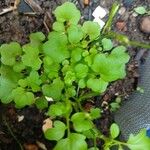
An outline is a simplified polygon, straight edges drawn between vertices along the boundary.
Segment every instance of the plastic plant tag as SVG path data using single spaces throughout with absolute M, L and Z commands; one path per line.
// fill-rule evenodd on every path
M 99 18 L 94 18 L 94 20 L 93 21 L 98 23 L 99 24 L 102 29 L 105 24 L 105 22 Z
M 94 11 L 92 14 L 95 18 L 101 18 L 101 19 L 105 17 L 108 12 L 102 7 L 100 6 L 98 6 Z

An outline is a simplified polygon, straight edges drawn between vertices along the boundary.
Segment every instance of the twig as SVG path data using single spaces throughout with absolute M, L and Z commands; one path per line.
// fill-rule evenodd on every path
M 18 5 L 20 2 L 20 0 L 15 0 L 14 5 L 15 6 L 11 6 L 8 8 L 2 9 L 2 12 L 0 12 L 0 15 L 2 15 L 10 12 L 16 10 Z
M 11 135 L 17 143 L 19 146 L 21 150 L 24 150 L 21 144 L 12 131 L 7 121 L 6 122 L 6 117 L 4 116 L 2 116 L 3 119 L 5 124 L 7 127 L 7 128 Z
M 26 4 L 27 4 L 31 7 L 34 12 L 38 12 L 43 13 L 43 10 L 42 9 L 35 1 L 31 0 L 24 0 Z

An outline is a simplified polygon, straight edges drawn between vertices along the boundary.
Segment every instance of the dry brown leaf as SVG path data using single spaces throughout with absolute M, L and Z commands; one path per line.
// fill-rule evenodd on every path
M 44 119 L 42 129 L 44 133 L 47 129 L 48 129 L 53 127 L 53 123 L 51 119 L 49 118 L 45 119 L 45 121 Z

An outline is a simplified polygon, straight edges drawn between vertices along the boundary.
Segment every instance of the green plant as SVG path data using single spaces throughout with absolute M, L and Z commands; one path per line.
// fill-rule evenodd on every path
M 121 99 L 122 98 L 118 97 L 115 99 L 116 100 L 111 103 L 110 104 L 110 109 L 113 113 L 114 112 L 120 108 Z
M 138 14 L 141 15 L 148 14 L 149 16 L 150 12 L 150 11 L 149 11 L 143 6 L 139 6 L 135 8 L 134 7 L 134 11 Z
M 80 13 L 77 9 L 74 4 L 67 2 L 61 6 L 57 7 L 54 13 L 56 20 L 53 25 L 53 30 L 49 34 L 47 39 L 42 32 L 32 33 L 30 36 L 30 43 L 22 46 L 16 42 L 12 42 L 9 44 L 3 44 L 0 48 L 1 63 L 0 74 L 1 72 L 0 81 L 1 82 L 0 89 L 0 98 L 3 103 L 9 103 L 13 100 L 17 108 L 21 108 L 35 103 L 38 108 L 41 109 L 48 107 L 47 98 L 53 98 L 52 104 L 49 107 L 47 114 L 53 121 L 53 127 L 47 130 L 44 134 L 47 139 L 57 141 L 57 143 L 53 150 L 87 150 L 88 146 L 86 140 L 89 139 L 93 139 L 94 146 L 88 149 L 91 150 L 96 150 L 97 148 L 96 140 L 98 139 L 105 140 L 104 149 L 109 150 L 110 146 L 118 145 L 120 150 L 121 150 L 123 144 L 133 150 L 137 149 L 136 144 L 143 144 L 139 146 L 145 146 L 145 150 L 148 150 L 150 141 L 146 136 L 145 130 L 140 133 L 136 136 L 131 135 L 127 143 L 120 142 L 114 139 L 119 136 L 119 127 L 114 123 L 110 128 L 110 137 L 104 136 L 96 127 L 93 122 L 93 121 L 101 116 L 101 110 L 98 108 L 92 108 L 86 112 L 82 106 L 83 101 L 87 100 L 94 96 L 98 96 L 106 90 L 108 85 L 113 81 L 124 78 L 126 76 L 125 65 L 129 61 L 129 57 L 124 46 L 120 46 L 114 47 L 111 39 L 107 36 L 106 32 L 110 25 L 110 21 L 105 27 L 105 31 L 100 29 L 98 24 L 87 20 L 83 25 L 78 24 L 80 17 Z M 142 135 L 142 139 L 138 140 L 136 139 Z

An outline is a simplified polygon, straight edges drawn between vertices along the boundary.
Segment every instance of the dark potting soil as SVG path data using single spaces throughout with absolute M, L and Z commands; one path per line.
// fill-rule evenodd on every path
M 47 149 L 51 150 L 55 143 L 46 140 L 43 135 L 42 128 L 43 122 L 46 117 L 45 115 L 45 111 L 40 111 L 34 106 L 24 108 L 20 110 L 16 109 L 13 104 L 7 105 L 0 104 L 0 150 L 20 150 L 19 142 L 25 150 L 40 150 L 43 143 Z M 2 15 L 0 15 L 0 45 L 7 42 L 14 41 L 21 42 L 19 43 L 23 44 L 29 41 L 28 37 L 30 33 L 38 31 L 42 31 L 43 33 L 47 34 L 52 24 L 54 18 L 53 17 L 52 12 L 55 8 L 66 0 L 35 0 L 39 5 L 42 9 L 42 13 L 38 13 L 34 14 L 30 13 L 21 13 L 16 10 Z M 93 105 L 98 107 L 102 107 L 103 113 L 101 119 L 95 122 L 97 126 L 104 134 L 108 135 L 108 130 L 110 125 L 113 121 L 113 116 L 109 108 L 109 104 L 118 96 L 125 100 L 128 98 L 129 94 L 135 90 L 138 80 L 139 75 L 138 72 L 138 67 L 141 62 L 146 54 L 144 49 L 138 48 L 133 48 L 129 47 L 128 49 L 131 59 L 127 66 L 127 75 L 124 80 L 119 80 L 111 84 L 108 89 L 104 94 L 99 97 L 93 98 L 83 106 L 87 109 Z M 141 16 L 135 16 L 133 12 L 133 8 L 137 6 L 145 5 L 150 4 L 150 0 L 140 1 L 142 0 L 122 0 L 122 4 L 120 9 L 120 13 L 115 17 L 113 27 L 115 31 L 128 35 L 132 39 L 145 42 L 149 42 L 150 38 L 148 34 L 142 33 L 139 28 Z M 92 14 L 93 11 L 99 4 L 105 8 L 109 9 L 115 0 L 92 0 L 86 7 L 83 3 L 83 0 L 72 0 L 78 7 L 81 11 L 82 15 L 82 20 L 89 20 L 93 19 Z M 5 8 L 7 8 L 14 3 L 14 0 L 0 0 L 0 12 Z M 49 16 L 48 27 L 44 24 L 47 12 Z M 22 116 L 24 117 L 22 121 L 17 120 Z M 103 144 L 98 141 L 99 148 Z

